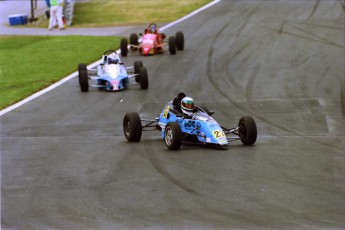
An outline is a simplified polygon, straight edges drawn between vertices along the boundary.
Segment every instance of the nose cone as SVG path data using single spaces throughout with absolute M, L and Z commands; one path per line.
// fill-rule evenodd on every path
M 145 55 L 149 55 L 151 50 L 151 48 L 147 47 L 148 48 L 143 48 L 143 54 Z
M 152 53 L 153 46 L 150 44 L 145 44 L 144 46 L 143 44 L 142 52 L 144 55 L 148 55 Z
M 217 139 L 217 140 L 219 144 L 219 145 L 224 146 L 230 145 L 229 144 L 229 143 L 226 137 L 224 137 Z
M 150 48 L 149 47 L 145 47 L 147 48 L 144 48 L 144 53 L 147 54 L 150 52 Z

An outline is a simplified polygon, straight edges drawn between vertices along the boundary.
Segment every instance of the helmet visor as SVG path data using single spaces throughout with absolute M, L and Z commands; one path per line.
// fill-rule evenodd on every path
M 187 110 L 193 110 L 194 108 L 194 102 L 189 100 L 183 100 L 182 103 L 182 108 L 186 109 Z

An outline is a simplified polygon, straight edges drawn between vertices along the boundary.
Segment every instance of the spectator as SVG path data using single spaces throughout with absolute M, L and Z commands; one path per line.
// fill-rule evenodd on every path
M 46 2 L 47 7 L 50 8 L 52 6 L 50 4 L 50 0 L 45 0 Z
M 63 21 L 63 10 L 64 0 L 50 0 L 50 15 L 49 26 L 49 30 L 51 30 L 55 27 L 56 23 L 56 21 L 58 22 L 58 26 L 60 30 L 61 30 L 65 29 Z

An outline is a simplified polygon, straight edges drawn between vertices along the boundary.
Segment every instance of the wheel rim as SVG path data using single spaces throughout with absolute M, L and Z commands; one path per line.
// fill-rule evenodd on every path
M 173 136 L 172 129 L 169 127 L 168 126 L 165 132 L 165 141 L 168 146 L 170 146 L 172 144 Z
M 125 124 L 125 133 L 127 137 L 130 136 L 131 130 L 131 126 L 129 120 L 127 120 Z
M 245 123 L 243 121 L 240 125 L 240 127 L 239 131 L 240 137 L 245 139 L 247 136 L 247 127 Z

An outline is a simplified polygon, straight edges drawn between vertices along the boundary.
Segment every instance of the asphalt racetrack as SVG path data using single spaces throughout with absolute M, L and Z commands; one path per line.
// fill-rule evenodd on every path
M 93 88 L 87 93 L 81 93 L 77 78 L 0 117 L 1 121 L 1 229 L 258 229 L 345 229 L 345 98 L 344 59 L 344 1 L 281 1 L 223 1 L 164 32 L 169 36 L 180 30 L 185 33 L 185 50 L 172 56 L 167 52 L 159 56 L 143 57 L 131 52 L 123 61 L 129 66 L 136 60 L 142 60 L 149 72 L 149 90 L 141 90 L 138 86 L 119 93 L 107 93 Z M 181 91 L 188 93 L 195 101 L 215 111 L 214 118 L 225 127 L 235 127 L 241 116 L 250 115 L 257 121 L 258 137 L 255 146 L 247 147 L 238 142 L 233 142 L 224 150 L 185 145 L 178 151 L 168 151 L 158 132 L 144 133 L 141 143 L 128 143 L 123 135 L 122 122 L 125 112 L 138 111 L 142 118 L 154 118 L 168 101 Z

